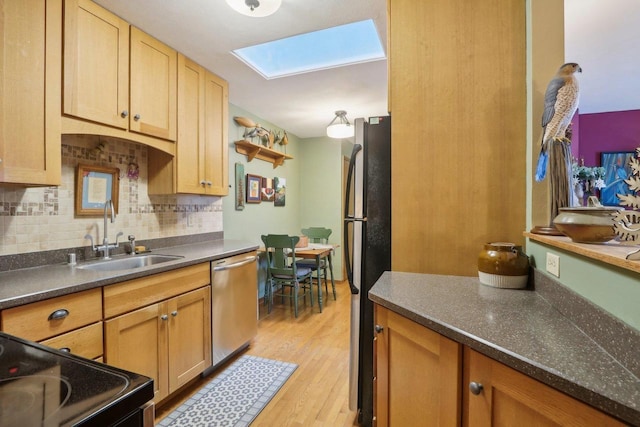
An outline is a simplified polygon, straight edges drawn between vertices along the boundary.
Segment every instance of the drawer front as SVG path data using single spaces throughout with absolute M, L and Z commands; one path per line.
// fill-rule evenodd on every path
M 93 324 L 49 339 L 41 342 L 41 344 L 60 350 L 68 349 L 69 353 L 90 359 L 94 359 L 103 356 L 103 322 L 98 322 Z
M 90 290 L 50 299 L 4 310 L 0 314 L 2 330 L 7 333 L 15 336 L 34 341 L 40 341 L 102 320 L 102 292 L 100 288 Z
M 104 313 L 106 319 L 147 306 L 210 284 L 211 278 L 210 263 L 203 263 L 141 278 L 104 287 Z

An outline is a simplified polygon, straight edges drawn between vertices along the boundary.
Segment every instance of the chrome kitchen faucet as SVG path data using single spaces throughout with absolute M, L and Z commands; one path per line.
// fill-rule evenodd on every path
M 111 215 L 110 223 L 114 223 L 116 216 L 114 206 L 111 199 L 105 202 L 104 209 L 103 244 L 99 246 L 94 245 L 92 236 L 89 234 L 85 235 L 85 238 L 91 240 L 91 246 L 94 251 L 102 251 L 103 253 L 102 259 L 106 260 L 110 259 L 110 249 L 116 249 L 119 245 L 118 238 L 124 234 L 122 232 L 118 232 L 116 236 L 116 242 L 113 244 L 109 244 L 108 239 L 108 224 L 107 219 L 109 211 Z

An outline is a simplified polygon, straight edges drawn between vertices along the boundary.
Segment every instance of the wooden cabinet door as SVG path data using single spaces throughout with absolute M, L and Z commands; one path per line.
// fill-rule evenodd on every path
M 204 91 L 205 69 L 182 55 L 178 55 L 178 137 L 176 145 L 176 191 L 182 193 L 205 194 L 205 162 L 206 158 L 204 133 L 204 116 L 205 104 Z
M 205 85 L 204 89 L 205 103 L 204 131 L 206 160 L 205 167 L 206 193 L 211 195 L 224 196 L 228 194 L 228 83 L 212 73 L 207 71 L 205 75 Z
M 63 110 L 64 114 L 122 129 L 128 129 L 129 81 L 129 23 L 89 0 L 65 0 L 64 33 L 64 83 Z
M 376 304 L 375 309 L 376 325 L 383 328 L 376 335 L 376 390 L 375 417 L 378 427 L 387 427 L 416 425 L 416 421 L 423 426 L 459 426 L 461 418 L 461 345 Z
M 209 286 L 175 297 L 168 301 L 169 325 L 168 333 L 169 373 L 169 392 L 171 393 L 195 377 L 211 365 L 211 310 L 210 287 Z
M 61 181 L 61 127 L 60 118 L 62 18 L 62 5 L 60 0 L 22 0 L 0 2 L 0 36 L 2 40 L 0 47 L 0 182 L 30 185 L 59 185 Z
M 167 305 L 164 301 L 105 321 L 105 362 L 110 365 L 151 377 L 154 381 L 155 402 L 159 402 L 168 395 L 168 375 L 167 330 L 169 322 L 166 309 Z
M 584 426 L 588 425 L 599 426 L 620 426 L 624 425 L 605 414 L 569 396 L 512 369 L 465 346 L 464 353 L 464 406 L 463 426 L 535 426 L 539 427 L 563 425 Z M 468 385 L 472 382 L 483 385 L 480 393 L 476 396 L 470 392 Z
M 177 52 L 171 48 L 131 25 L 130 33 L 130 102 L 129 129 L 132 131 L 172 141 L 176 141 L 177 118 L 176 114 L 177 100 Z

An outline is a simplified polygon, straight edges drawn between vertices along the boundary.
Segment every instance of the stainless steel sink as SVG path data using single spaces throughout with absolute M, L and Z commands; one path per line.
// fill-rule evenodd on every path
M 171 261 L 183 258 L 182 256 L 165 255 L 157 254 L 145 254 L 141 255 L 138 255 L 88 263 L 84 264 L 80 264 L 75 268 L 99 271 L 113 271 L 134 269 Z

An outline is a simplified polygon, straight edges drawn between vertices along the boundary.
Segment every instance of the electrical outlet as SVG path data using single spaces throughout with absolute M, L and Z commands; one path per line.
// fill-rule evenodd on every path
M 559 278 L 560 276 L 560 260 L 559 255 L 556 255 L 551 253 L 547 253 L 546 256 L 546 270 L 551 274 Z

